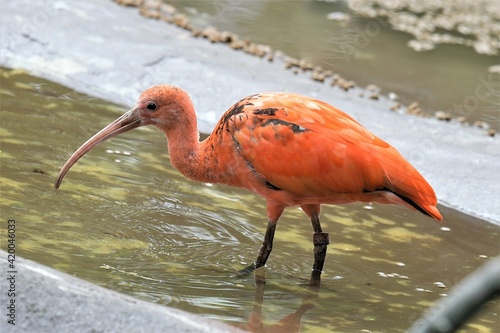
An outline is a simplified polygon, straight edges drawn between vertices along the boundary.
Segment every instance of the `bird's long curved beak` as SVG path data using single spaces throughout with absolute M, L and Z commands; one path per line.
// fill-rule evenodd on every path
M 85 154 L 100 143 L 110 138 L 118 135 L 122 133 L 138 127 L 147 125 L 150 123 L 149 119 L 142 116 L 139 109 L 134 108 L 127 112 L 94 135 L 75 151 L 62 167 L 56 180 L 54 185 L 55 189 L 58 189 L 65 175 L 74 164 Z

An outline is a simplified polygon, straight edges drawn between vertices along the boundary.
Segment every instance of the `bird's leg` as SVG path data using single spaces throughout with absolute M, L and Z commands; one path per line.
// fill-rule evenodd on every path
M 243 269 L 239 272 L 238 276 L 242 277 L 252 272 L 258 268 L 264 266 L 272 250 L 272 245 L 274 237 L 277 221 L 269 221 L 267 227 L 263 242 L 259 249 L 258 255 L 256 261 L 247 267 Z
M 272 250 L 273 241 L 276 227 L 278 221 L 269 221 L 267 227 L 264 239 L 262 244 L 259 250 L 257 258 L 254 265 L 256 269 L 262 266 L 264 266 Z
M 322 272 L 327 250 L 327 247 L 329 243 L 329 234 L 323 232 L 321 227 L 319 217 L 320 209 L 320 205 L 309 204 L 300 206 L 303 210 L 311 219 L 312 224 L 314 232 L 313 236 L 314 252 L 314 257 L 313 272 L 319 272 L 320 275 Z
M 314 252 L 314 258 L 313 271 L 322 272 L 327 250 L 327 247 L 329 243 L 329 234 L 321 231 L 321 227 L 319 223 L 319 218 L 311 220 L 313 224 L 314 232 L 313 236 Z M 318 228 L 319 228 L 317 232 L 316 226 L 316 222 Z
M 256 261 L 252 264 L 239 272 L 238 276 L 244 276 L 252 272 L 256 269 L 265 265 L 270 254 L 272 250 L 273 241 L 277 223 L 279 219 L 285 208 L 284 206 L 276 205 L 268 201 L 267 206 L 267 212 L 268 222 L 266 231 L 263 242 L 259 249 L 258 255 Z

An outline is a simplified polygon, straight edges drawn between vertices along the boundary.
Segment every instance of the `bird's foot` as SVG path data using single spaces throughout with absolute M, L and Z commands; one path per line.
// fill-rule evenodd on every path
M 247 277 L 256 270 L 257 267 L 255 263 L 253 263 L 248 266 L 237 272 L 234 276 L 237 278 L 243 278 Z
M 313 268 L 313 269 L 311 273 L 310 284 L 311 285 L 320 285 L 321 279 L 322 270 L 317 270 Z

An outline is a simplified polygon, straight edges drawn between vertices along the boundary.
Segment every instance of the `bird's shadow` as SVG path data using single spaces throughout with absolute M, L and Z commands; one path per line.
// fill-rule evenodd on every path
M 275 323 L 269 324 L 264 324 L 263 310 L 264 301 L 264 297 L 266 286 L 265 267 L 259 267 L 254 273 L 255 289 L 253 307 L 251 312 L 248 317 L 248 323 L 237 325 L 238 327 L 254 333 L 264 333 L 271 332 L 275 333 L 284 332 L 289 333 L 296 332 L 300 332 L 301 328 L 301 323 L 303 315 L 308 311 L 314 308 L 319 303 L 319 293 L 321 281 L 321 272 L 316 271 L 312 271 L 308 285 L 304 292 L 301 304 L 297 310 L 284 317 Z

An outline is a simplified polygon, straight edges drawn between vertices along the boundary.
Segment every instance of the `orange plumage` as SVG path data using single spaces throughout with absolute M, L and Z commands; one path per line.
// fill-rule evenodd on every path
M 368 131 L 347 114 L 326 103 L 303 96 L 285 93 L 266 93 L 251 96 L 239 101 L 223 115 L 214 132 L 201 145 L 206 153 L 217 157 L 215 181 L 250 189 L 266 198 L 275 200 L 286 206 L 308 203 L 346 203 L 352 201 L 378 201 L 385 203 L 398 198 L 387 198 L 385 192 L 374 195 L 376 190 L 390 190 L 438 220 L 443 219 L 435 207 L 437 200 L 432 188 L 418 172 L 391 146 Z M 238 172 L 231 172 L 235 165 L 239 166 Z M 273 187 L 281 189 L 284 193 L 277 191 Z
M 316 236 L 325 236 L 320 240 L 315 238 L 315 245 L 326 248 L 328 241 L 319 224 L 320 204 L 339 204 L 357 201 L 369 201 L 381 203 L 392 203 L 413 207 L 438 220 L 443 219 L 436 207 L 437 201 L 434 191 L 418 171 L 387 143 L 371 133 L 350 116 L 327 103 L 304 96 L 287 93 L 267 93 L 252 95 L 237 102 L 223 115 L 210 136 L 204 142 L 199 142 L 194 108 L 187 93 L 177 87 L 163 85 L 150 88 L 141 95 L 135 107 L 91 138 L 71 156 L 61 170 L 55 186 L 59 186 L 65 174 L 76 161 L 98 143 L 118 134 L 140 126 L 153 124 L 166 134 L 172 165 L 189 178 L 205 182 L 222 183 L 248 189 L 267 199 L 268 215 L 268 230 L 254 267 L 263 266 L 270 252 L 276 224 L 284 209 L 289 206 L 300 205 L 311 219 Z

